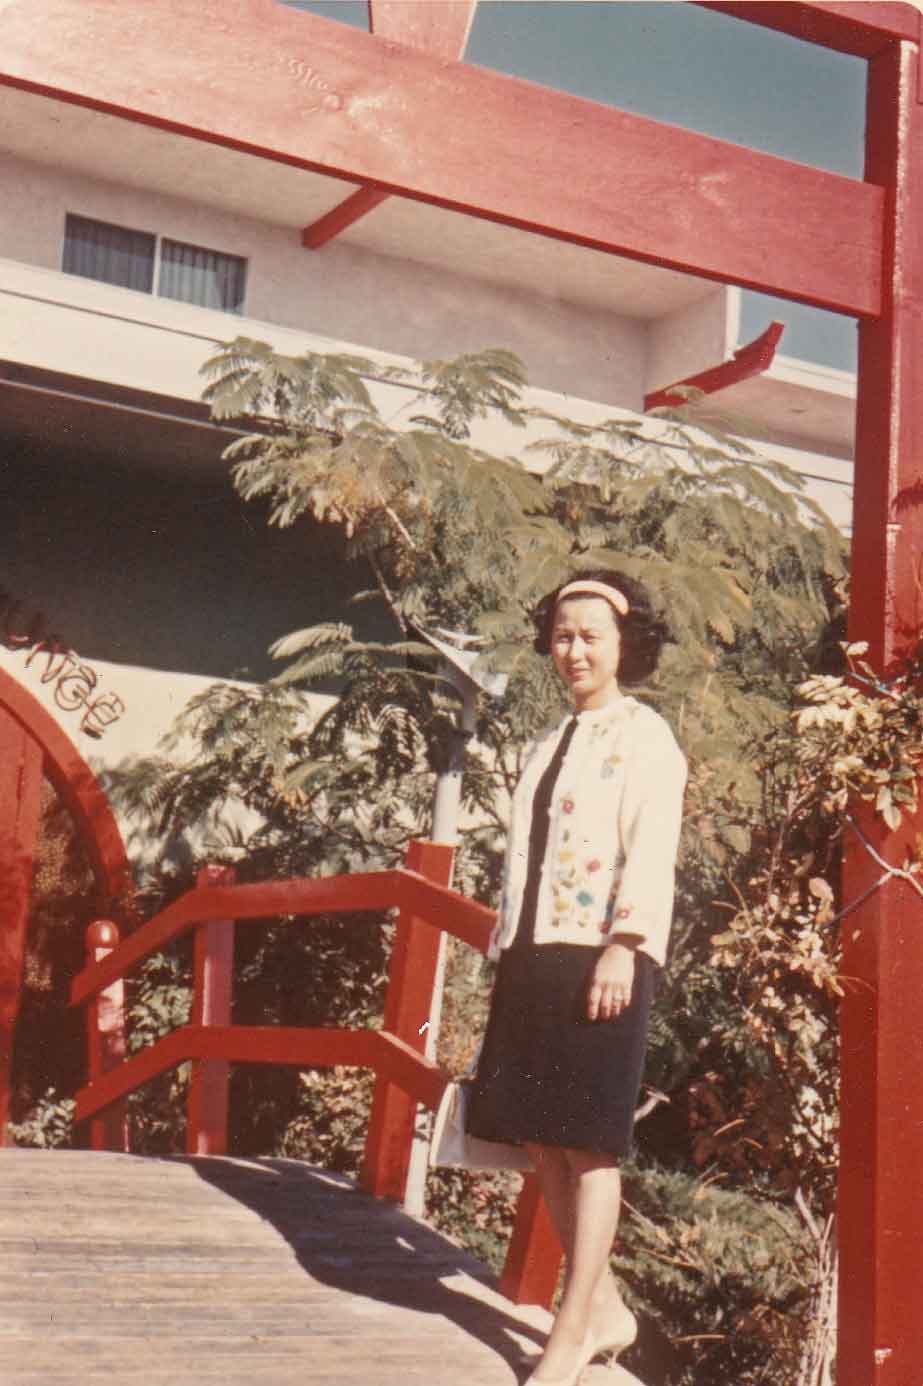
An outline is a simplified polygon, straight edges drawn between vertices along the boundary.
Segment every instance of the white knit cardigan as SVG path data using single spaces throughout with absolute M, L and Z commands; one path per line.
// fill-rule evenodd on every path
M 612 941 L 612 934 L 628 933 L 639 938 L 638 947 L 660 964 L 664 962 L 672 917 L 675 865 L 686 776 L 685 760 L 665 719 L 632 697 L 621 696 L 600 709 L 581 712 L 555 785 L 549 816 L 549 838 L 541 873 L 534 933 L 537 944 L 560 942 L 597 945 Z M 487 955 L 494 958 L 514 941 L 525 887 L 533 797 L 540 778 L 568 724 L 569 717 L 531 743 L 513 800 L 500 908 Z

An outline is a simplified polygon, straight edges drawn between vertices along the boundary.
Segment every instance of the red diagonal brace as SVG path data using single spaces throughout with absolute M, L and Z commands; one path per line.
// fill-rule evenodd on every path
M 371 31 L 383 38 L 420 49 L 438 57 L 458 60 L 463 56 L 478 0 L 441 0 L 437 5 L 431 0 L 368 0 Z M 306 248 L 319 249 L 386 200 L 390 193 L 365 185 L 302 231 L 302 243 Z
M 380 204 L 390 196 L 388 192 L 367 186 L 360 188 L 348 198 L 336 206 L 315 222 L 304 228 L 302 235 L 302 244 L 308 249 L 319 249 Z

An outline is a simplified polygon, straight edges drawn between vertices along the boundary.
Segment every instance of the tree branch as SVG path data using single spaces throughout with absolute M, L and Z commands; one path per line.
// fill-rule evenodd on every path
M 373 555 L 368 554 L 369 562 L 375 576 L 376 582 L 385 602 L 392 614 L 401 632 L 402 636 L 406 637 L 408 633 L 408 627 L 402 612 L 397 604 L 378 563 Z

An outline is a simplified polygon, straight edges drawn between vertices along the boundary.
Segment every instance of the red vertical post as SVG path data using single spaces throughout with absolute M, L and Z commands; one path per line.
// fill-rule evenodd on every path
M 382 1027 L 423 1054 L 426 1044 L 425 1023 L 430 1014 L 439 950 L 439 931 L 401 908 L 391 956 Z M 360 1180 L 362 1187 L 379 1197 L 391 1198 L 400 1201 L 404 1199 L 416 1111 L 416 1101 L 381 1073 L 376 1082 Z M 449 845 L 417 841 L 410 843 L 405 866 L 440 884 L 449 884 L 455 850 Z
M 526 1174 L 518 1201 L 514 1225 L 499 1286 L 502 1293 L 515 1304 L 535 1304 L 551 1308 L 556 1290 L 562 1261 L 562 1249 L 535 1174 Z
M 917 1302 L 923 1287 L 923 1201 L 918 1190 L 923 1159 L 923 1032 L 920 1025 L 920 998 L 923 993 L 923 901 L 909 884 L 892 878 L 844 920 L 844 973 L 849 988 L 842 1004 L 842 1090 L 839 1225 L 840 1264 L 838 1366 L 839 1386 L 902 1386 L 923 1380 L 923 1318 Z M 923 197 L 923 98 L 916 45 L 892 43 L 869 62 L 866 179 L 887 189 L 884 236 L 884 299 L 881 317 L 861 324 L 850 637 L 869 641 L 871 662 L 886 676 L 908 654 L 919 654 L 923 632 Z M 867 811 L 856 815 L 869 842 L 882 859 L 897 866 L 918 856 L 923 813 L 894 833 Z M 845 901 L 858 898 L 882 873 L 856 834 L 849 834 L 844 864 Z
M 231 1024 L 234 950 L 234 920 L 207 921 L 196 928 L 194 943 L 194 992 L 191 1018 L 192 1024 L 223 1026 Z M 192 1060 L 190 1085 L 187 1101 L 187 1153 L 195 1155 L 226 1154 L 228 1143 L 228 1113 L 229 1061 L 221 1059 Z M 207 866 L 198 873 L 197 884 L 199 888 L 233 885 L 236 874 L 232 866 Z
M 0 1148 L 4 1145 L 11 1097 L 13 1045 L 21 998 L 33 860 L 39 820 L 42 774 L 42 752 L 37 744 L 13 717 L 0 708 Z
M 435 56 L 452 60 L 460 59 L 464 54 L 477 6 L 477 0 L 441 0 L 436 6 L 429 0 L 368 0 L 370 31 L 380 37 L 419 48 Z
M 87 1004 L 87 1037 L 88 1075 L 91 1082 L 118 1065 L 127 1056 L 124 981 L 119 979 L 95 995 Z M 90 1149 L 128 1151 L 130 1147 L 126 1103 L 121 1099 L 90 1120 Z M 116 948 L 120 940 L 119 928 L 110 920 L 97 920 L 89 926 L 86 939 L 86 959 L 88 964 L 102 961 Z

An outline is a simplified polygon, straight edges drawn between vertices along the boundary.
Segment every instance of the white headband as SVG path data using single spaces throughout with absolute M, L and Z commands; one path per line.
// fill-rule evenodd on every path
M 625 616 L 629 613 L 629 603 L 624 594 L 618 589 L 601 582 L 593 580 L 576 580 L 563 587 L 557 597 L 556 606 L 566 598 L 582 594 L 592 595 L 601 597 L 609 602 L 620 615 Z

